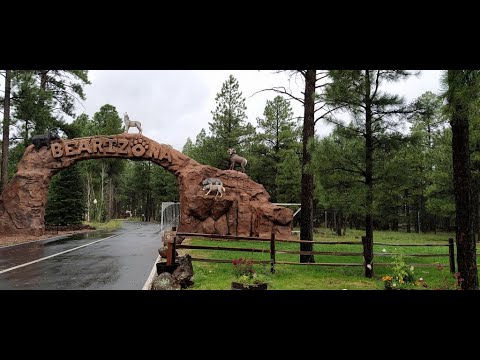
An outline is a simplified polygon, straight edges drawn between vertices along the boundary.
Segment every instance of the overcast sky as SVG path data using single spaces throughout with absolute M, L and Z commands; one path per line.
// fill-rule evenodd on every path
M 81 105 L 77 103 L 77 116 L 83 112 L 92 117 L 103 104 L 110 104 L 116 107 L 119 114 L 123 119 L 123 113 L 127 111 L 131 120 L 141 121 L 144 135 L 158 142 L 168 144 L 181 151 L 188 137 L 195 141 L 196 136 L 203 127 L 209 132 L 208 122 L 213 121 L 211 112 L 215 110 L 215 96 L 221 89 L 223 83 L 231 73 L 239 82 L 239 86 L 246 100 L 248 121 L 257 126 L 256 117 L 262 117 L 266 102 L 277 95 L 272 92 L 262 92 L 253 96 L 256 91 L 275 86 L 290 86 L 290 90 L 298 94 L 302 84 L 299 79 L 297 85 L 295 79 L 289 80 L 288 74 L 279 74 L 269 70 L 193 70 L 189 71 L 183 70 L 89 70 L 89 78 L 92 84 L 85 87 L 86 99 Z M 440 86 L 440 70 L 425 70 L 417 77 L 412 77 L 405 81 L 387 85 L 390 92 L 395 92 L 405 97 L 409 102 L 428 90 L 438 93 Z M 316 133 L 322 135 L 330 133 L 331 127 L 319 122 L 316 127 Z M 302 106 L 293 100 L 291 103 L 295 116 L 303 116 Z M 137 132 L 137 128 L 130 128 L 129 132 Z

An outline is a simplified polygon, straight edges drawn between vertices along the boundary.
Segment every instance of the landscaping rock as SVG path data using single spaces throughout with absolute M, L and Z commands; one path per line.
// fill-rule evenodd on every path
M 170 273 L 166 272 L 164 272 L 154 278 L 151 289 L 154 290 L 180 290 L 181 286 Z
M 168 249 L 165 245 L 164 247 L 158 250 L 159 254 L 162 258 L 167 258 L 167 249 Z M 177 251 L 175 251 L 175 256 L 178 256 L 179 255 Z
M 191 256 L 188 254 L 178 258 L 179 265 L 172 274 L 172 277 L 180 284 L 182 288 L 186 288 L 193 285 L 193 269 Z

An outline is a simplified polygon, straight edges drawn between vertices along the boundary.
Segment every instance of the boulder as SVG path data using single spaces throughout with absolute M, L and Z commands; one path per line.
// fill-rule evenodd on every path
M 167 258 L 167 252 L 168 248 L 165 246 L 162 248 L 158 249 L 159 255 L 163 258 Z M 178 253 L 175 249 L 175 256 L 178 256 Z
M 181 288 L 180 284 L 179 284 L 171 274 L 167 272 L 164 272 L 159 275 L 155 277 L 152 283 L 151 289 L 154 290 L 180 290 Z
M 193 269 L 191 257 L 189 254 L 178 258 L 179 265 L 172 274 L 172 277 L 179 283 L 182 288 L 186 288 L 193 285 Z

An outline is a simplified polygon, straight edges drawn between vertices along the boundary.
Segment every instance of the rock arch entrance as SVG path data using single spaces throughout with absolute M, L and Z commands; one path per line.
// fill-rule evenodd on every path
M 293 214 L 292 210 L 270 203 L 270 196 L 262 185 L 251 180 L 246 174 L 233 170 L 221 170 L 207 165 L 203 165 L 165 144 L 160 144 L 140 134 L 123 134 L 108 136 L 98 136 L 70 139 L 61 139 L 52 141 L 49 147 L 43 146 L 37 150 L 33 144 L 27 148 L 17 168 L 17 173 L 4 189 L 0 197 L 0 232 L 4 234 L 23 235 L 42 235 L 45 231 L 44 218 L 50 180 L 57 172 L 82 160 L 106 158 L 119 158 L 151 161 L 175 175 L 179 184 L 180 194 L 180 221 L 178 230 L 184 232 L 247 236 L 269 237 L 272 230 L 280 238 L 290 237 Z M 222 179 L 226 192 L 225 196 L 216 198 L 202 190 L 202 182 L 207 176 Z

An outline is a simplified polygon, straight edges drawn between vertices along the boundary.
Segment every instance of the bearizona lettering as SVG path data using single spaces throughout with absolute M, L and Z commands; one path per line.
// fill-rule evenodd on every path
M 68 140 L 64 140 L 60 142 L 51 143 L 51 153 L 54 158 L 59 158 L 64 156 L 68 157 L 72 156 L 91 157 L 99 156 L 100 157 L 112 156 L 114 154 L 125 157 L 141 157 L 157 159 L 161 160 L 165 159 L 171 162 L 171 155 L 170 151 L 171 147 L 169 145 L 149 144 L 146 138 L 142 138 L 132 139 L 116 137 L 94 137 L 90 138 L 85 138 Z

